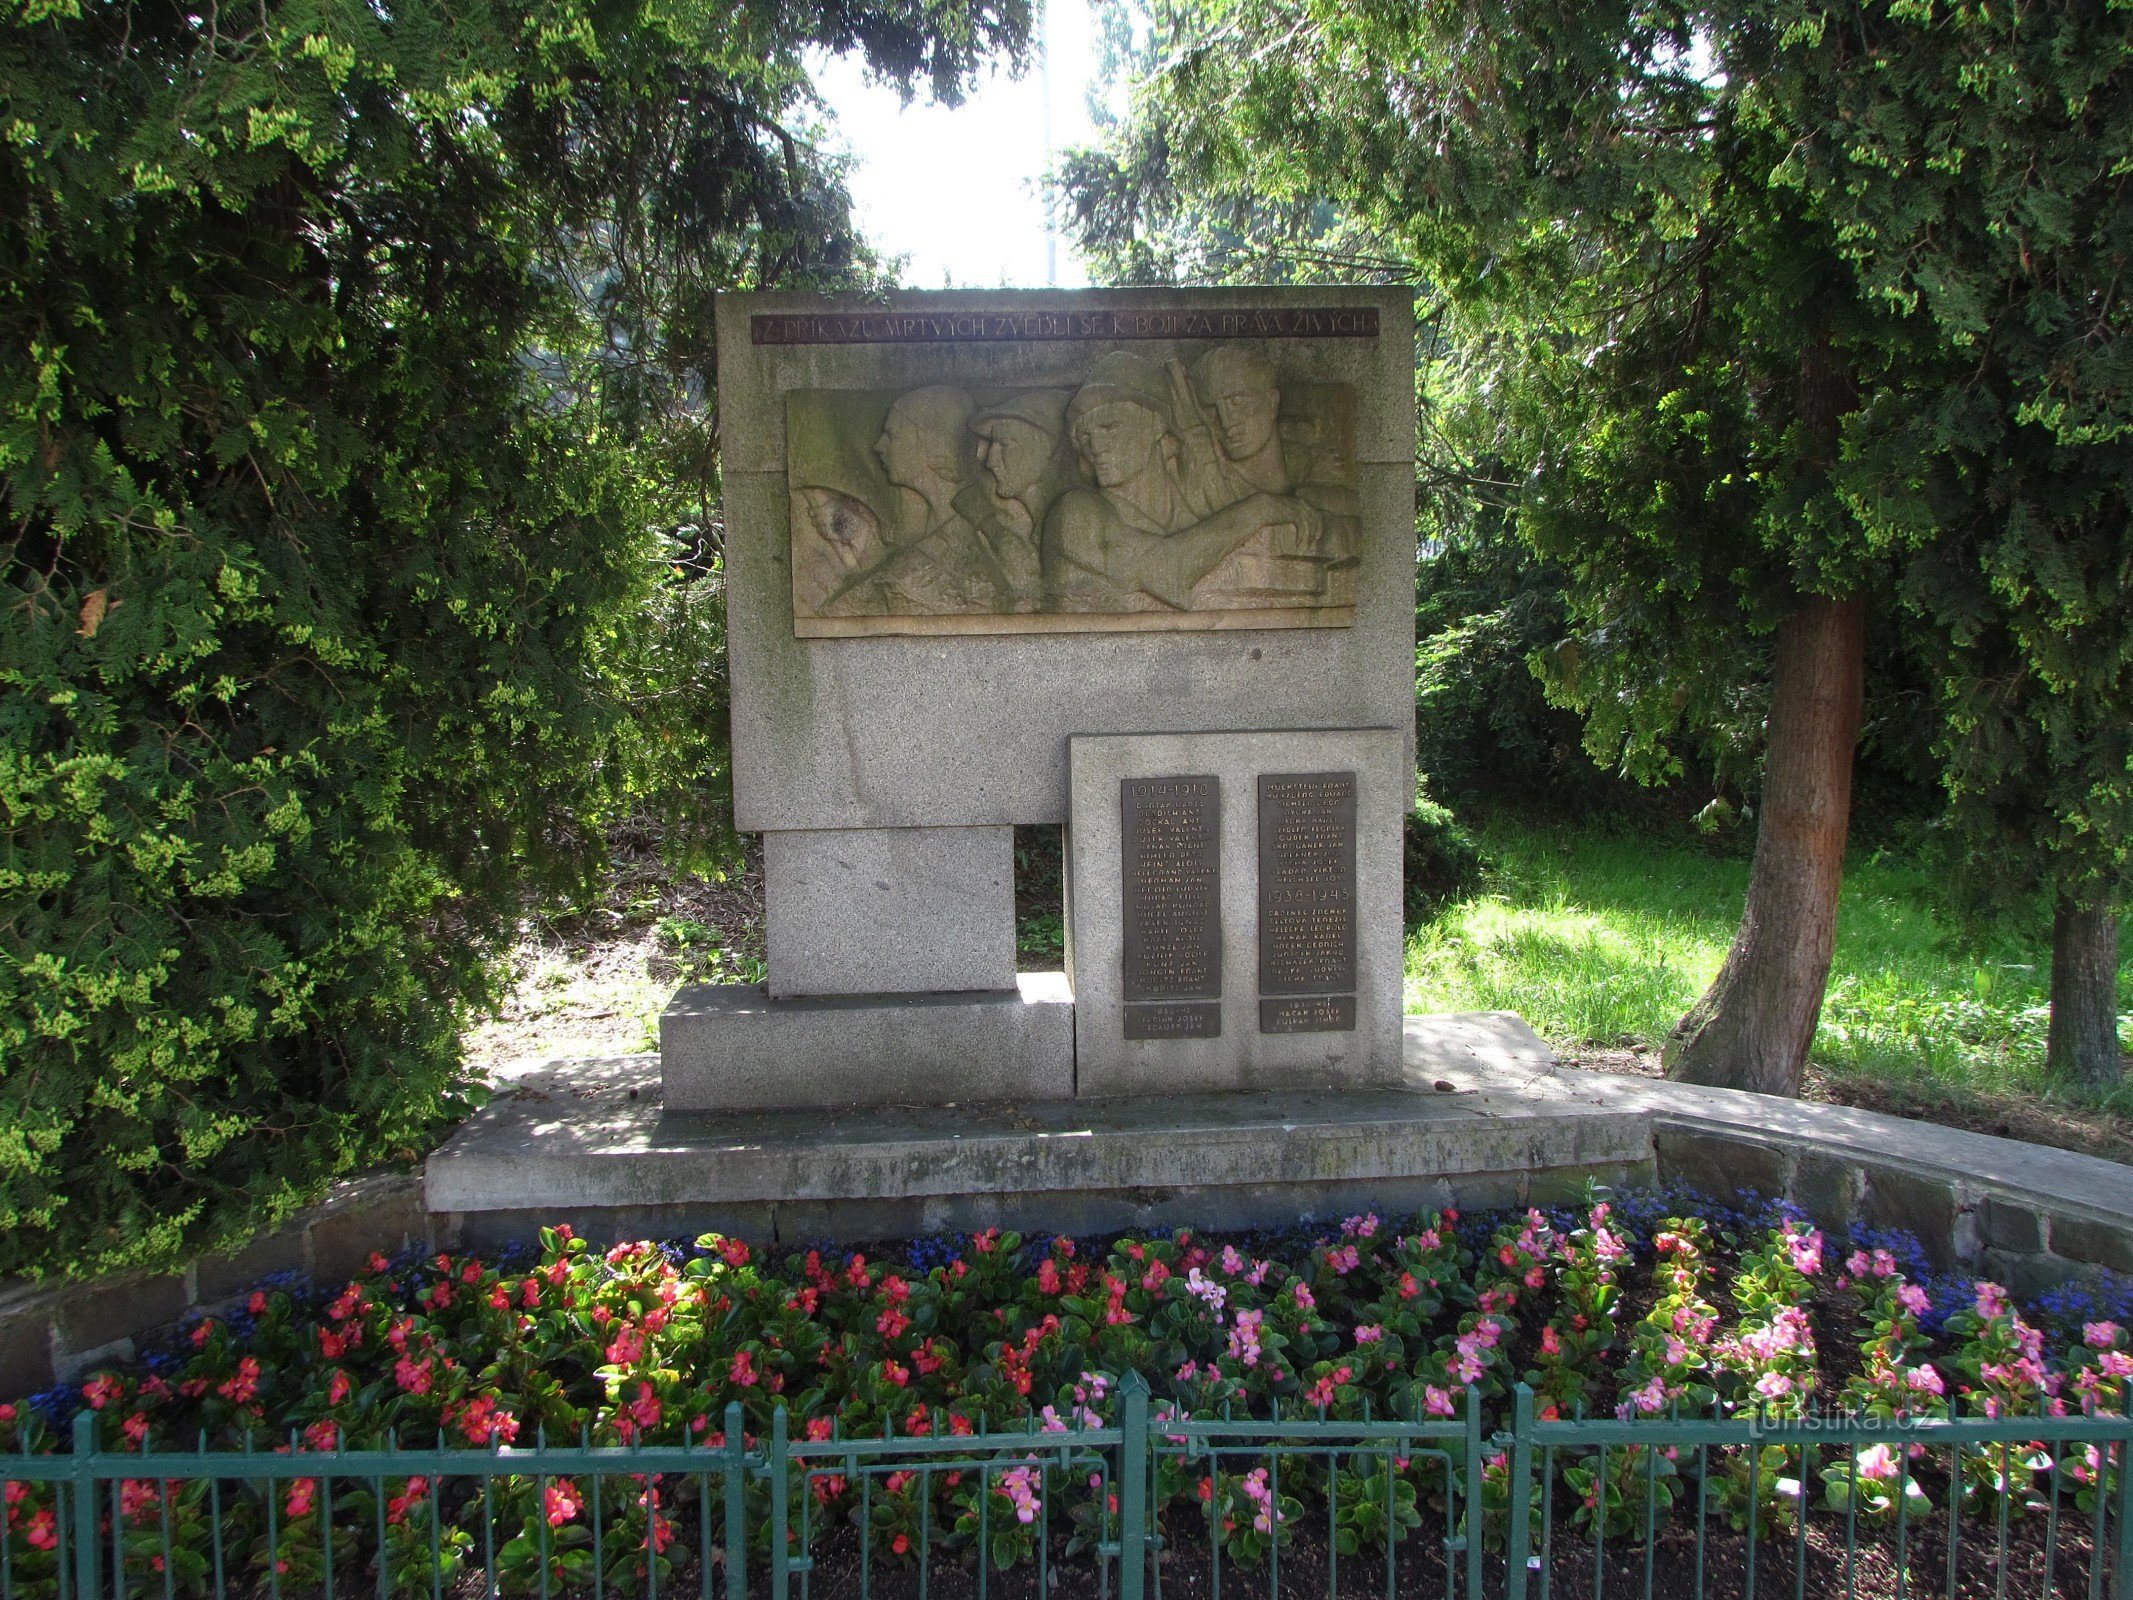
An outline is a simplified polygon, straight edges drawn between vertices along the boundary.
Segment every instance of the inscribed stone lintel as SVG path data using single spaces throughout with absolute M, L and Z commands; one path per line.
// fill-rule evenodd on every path
M 941 381 L 893 389 L 794 389 L 785 396 L 794 634 L 804 638 L 908 634 L 1178 630 L 1352 625 L 1363 529 L 1357 477 L 1354 388 L 1290 374 L 1259 344 L 1223 341 L 1187 362 L 1116 349 L 1076 361 L 1045 388 L 975 384 L 944 365 Z M 1168 322 L 1149 338 L 1193 338 Z

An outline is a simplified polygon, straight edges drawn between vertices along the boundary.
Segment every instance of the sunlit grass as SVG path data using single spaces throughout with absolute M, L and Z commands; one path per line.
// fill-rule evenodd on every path
M 1500 1009 L 1517 1011 L 1557 1044 L 1657 1044 L 1703 991 L 1722 963 L 1741 911 L 1748 864 L 1643 836 L 1501 824 L 1482 833 L 1493 866 L 1483 890 L 1408 933 L 1407 1007 L 1416 1011 Z M 2041 1088 L 2050 951 L 2011 927 L 1977 945 L 1964 942 L 1932 905 L 1922 873 L 1904 861 L 1857 855 L 1847 866 L 1834 962 L 1813 1058 L 1825 1070 L 1930 1078 L 1949 1088 L 2000 1091 Z M 2121 974 L 2121 996 L 2133 997 L 2133 961 Z

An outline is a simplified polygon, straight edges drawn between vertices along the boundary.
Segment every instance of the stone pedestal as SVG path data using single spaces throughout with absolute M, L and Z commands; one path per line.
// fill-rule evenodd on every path
M 1021 974 L 1006 991 L 772 999 L 761 985 L 702 985 L 681 989 L 661 1019 L 660 1047 L 668 1110 L 691 1111 L 1065 1099 L 1074 1096 L 1073 1000 L 1062 973 Z
M 1013 991 L 1016 979 L 1012 828 L 982 827 L 777 831 L 763 835 L 768 983 L 771 997 Z

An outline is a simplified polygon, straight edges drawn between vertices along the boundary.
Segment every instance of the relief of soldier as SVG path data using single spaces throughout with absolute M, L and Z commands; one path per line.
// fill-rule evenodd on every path
M 823 393 L 795 397 L 791 436 L 795 613 L 801 617 L 1117 614 L 1351 606 L 1359 518 L 1344 392 L 1322 384 L 1285 398 L 1274 364 L 1250 346 L 1218 345 L 1191 368 L 1118 350 L 1098 358 L 1078 386 L 983 393 L 936 384 L 895 396 L 864 459 L 854 449 L 853 427 L 799 409 Z

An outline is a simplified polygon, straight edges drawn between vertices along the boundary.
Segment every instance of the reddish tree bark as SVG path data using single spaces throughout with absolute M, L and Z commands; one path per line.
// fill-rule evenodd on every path
M 2062 895 L 2055 905 L 2047 1060 L 2048 1075 L 2062 1083 L 2097 1090 L 2116 1088 L 2123 1078 L 2117 1007 L 2119 952 L 2118 918 L 2108 904 L 2083 904 Z
M 1854 757 L 1863 712 L 1864 610 L 1861 600 L 1811 596 L 1779 627 L 1757 841 L 1742 921 L 1723 967 L 1711 987 L 1675 1029 L 1664 1054 L 1669 1078 L 1795 1097 L 1817 1025 L 1832 954 L 1849 816 Z

